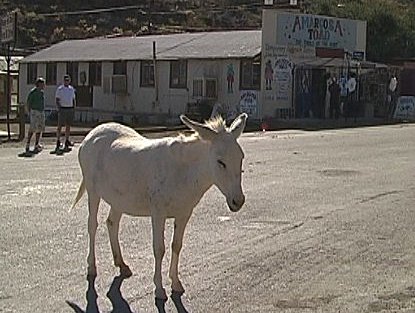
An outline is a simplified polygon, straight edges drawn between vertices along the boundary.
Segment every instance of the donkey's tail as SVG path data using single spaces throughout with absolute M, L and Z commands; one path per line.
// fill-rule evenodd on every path
M 85 182 L 83 177 L 81 183 L 82 184 L 80 184 L 77 195 L 73 204 L 69 210 L 70 212 L 73 209 L 82 197 L 85 191 Z

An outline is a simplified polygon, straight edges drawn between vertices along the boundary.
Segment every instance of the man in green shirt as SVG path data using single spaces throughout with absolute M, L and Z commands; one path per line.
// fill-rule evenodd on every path
M 36 81 L 35 86 L 31 90 L 28 95 L 27 102 L 27 108 L 29 112 L 30 116 L 30 127 L 28 133 L 26 148 L 26 153 L 30 153 L 30 142 L 34 132 L 35 134 L 35 145 L 33 153 L 37 153 L 41 151 L 42 147 L 39 142 L 41 137 L 41 135 L 45 128 L 44 98 L 44 92 L 45 82 L 43 78 L 39 77 Z

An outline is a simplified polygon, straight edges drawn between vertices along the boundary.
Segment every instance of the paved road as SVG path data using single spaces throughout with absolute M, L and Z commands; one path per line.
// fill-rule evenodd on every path
M 247 198 L 244 208 L 236 215 L 227 209 L 223 196 L 215 188 L 209 191 L 196 209 L 186 233 L 181 263 L 181 274 L 186 290 L 182 303 L 191 312 L 415 312 L 415 124 L 309 132 L 291 131 L 244 134 L 241 140 L 246 156 L 243 183 Z M 0 148 L 0 254 L 0 312 L 84 312 L 87 306 L 87 312 L 156 312 L 153 296 L 153 262 L 151 244 L 150 223 L 148 219 L 126 217 L 122 220 L 120 237 L 126 260 L 134 272 L 132 277 L 123 281 L 117 278 L 118 271 L 112 266 L 112 259 L 105 223 L 108 207 L 102 203 L 97 238 L 98 277 L 93 288 L 89 288 L 86 279 L 87 229 L 87 211 L 85 197 L 73 212 L 68 211 L 77 190 L 80 174 L 75 151 L 60 157 L 45 151 L 33 158 L 18 158 L 22 148 L 3 144 Z M 167 312 L 176 312 L 169 300 L 166 305 Z M 172 234 L 170 226 L 165 232 L 169 242 Z

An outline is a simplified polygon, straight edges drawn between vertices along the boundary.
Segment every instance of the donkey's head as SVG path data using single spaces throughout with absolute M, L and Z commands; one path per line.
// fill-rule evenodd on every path
M 235 212 L 239 211 L 245 201 L 245 197 L 243 193 L 241 184 L 242 162 L 244 154 L 236 139 L 242 134 L 246 123 L 247 114 L 243 113 L 234 120 L 230 127 L 226 127 L 226 124 L 222 118 L 218 118 L 212 119 L 203 124 L 192 121 L 185 116 L 180 116 L 183 123 L 197 132 L 202 139 L 210 143 L 209 163 L 210 171 L 212 176 L 213 184 L 216 185 L 226 198 L 229 207 L 231 211 Z

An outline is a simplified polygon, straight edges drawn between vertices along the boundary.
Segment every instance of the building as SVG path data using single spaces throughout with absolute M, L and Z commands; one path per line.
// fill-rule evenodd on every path
M 328 118 L 327 83 L 329 77 L 336 76 L 340 80 L 347 81 L 353 68 L 356 72 L 366 66 L 366 22 L 347 19 L 290 12 L 282 12 L 276 9 L 268 9 L 263 11 L 262 46 L 262 116 L 274 116 L 284 118 Z M 369 67 L 375 67 L 371 63 Z
M 389 76 L 385 66 L 366 61 L 366 22 L 354 20 L 281 11 L 274 9 L 264 9 L 262 30 L 189 33 L 135 37 L 101 38 L 64 41 L 27 57 L 20 62 L 19 102 L 23 101 L 37 76 L 44 76 L 46 80 L 46 106 L 48 110 L 55 110 L 54 93 L 65 73 L 70 74 L 77 92 L 78 106 L 76 118 L 80 121 L 96 122 L 106 120 L 120 120 L 133 123 L 177 123 L 179 114 L 186 113 L 202 120 L 208 118 L 215 104 L 219 103 L 223 114 L 232 116 L 239 111 L 247 112 L 251 119 L 282 118 L 327 118 L 329 101 L 328 85 L 331 77 L 336 76 L 342 84 L 343 103 L 342 108 L 353 107 L 353 115 L 370 117 L 386 113 L 385 101 Z M 356 89 L 350 92 L 346 84 L 353 78 L 356 82 Z
M 393 65 L 402 69 L 400 75 L 399 80 L 400 90 L 400 94 L 404 96 L 415 96 L 415 58 L 408 58 L 406 59 L 398 59 L 393 61 L 391 65 Z
M 16 111 L 18 104 L 18 61 L 24 57 L 18 56 L 11 57 L 10 73 L 11 79 L 10 84 L 11 90 L 10 88 L 11 96 L 11 107 L 12 111 Z M 7 111 L 7 62 L 5 57 L 0 57 L 0 114 L 5 114 Z
M 70 74 L 77 92 L 78 108 L 76 118 L 81 121 L 121 120 L 136 123 L 151 123 L 178 122 L 178 115 L 187 112 L 201 118 L 208 118 L 213 105 L 218 102 L 229 112 L 237 109 L 241 95 L 247 90 L 260 90 L 260 71 L 261 31 L 235 31 L 231 32 L 210 32 L 134 37 L 102 38 L 64 41 L 27 57 L 20 62 L 19 88 L 19 102 L 23 102 L 38 75 L 46 78 L 45 94 L 47 110 L 54 110 L 55 106 L 54 96 L 56 88 L 61 82 L 65 73 Z

